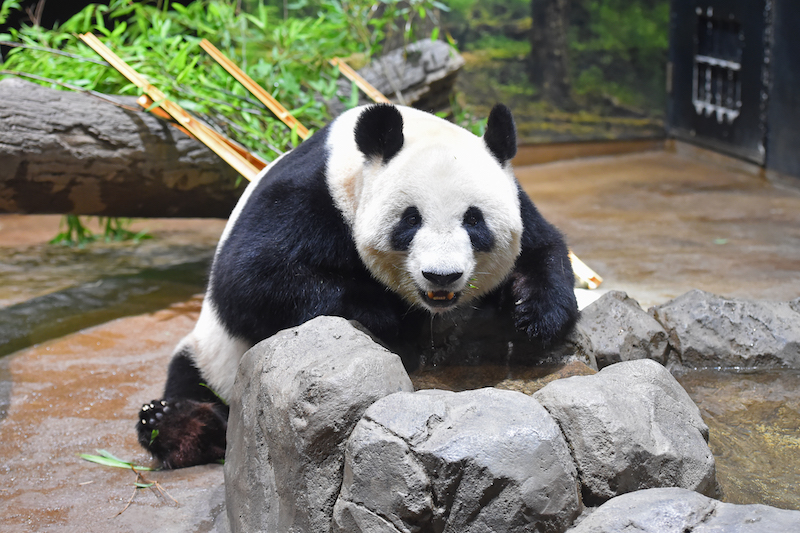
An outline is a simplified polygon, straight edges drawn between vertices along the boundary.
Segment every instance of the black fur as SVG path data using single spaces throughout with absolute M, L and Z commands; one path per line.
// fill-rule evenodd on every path
M 471 206 L 466 212 L 463 218 L 463 225 L 469 235 L 472 247 L 477 252 L 490 252 L 494 247 L 494 236 L 485 221 L 482 211 L 475 206 Z
M 526 193 L 520 187 L 518 193 L 524 225 L 521 246 L 521 253 L 504 289 L 508 294 L 506 300 L 512 311 L 512 318 L 517 329 L 526 333 L 533 340 L 539 341 L 545 348 L 560 340 L 572 329 L 579 315 L 574 290 L 574 275 L 568 255 L 568 249 L 559 231 L 542 217 Z
M 327 126 L 285 156 L 259 184 L 219 252 L 212 268 L 211 295 L 221 320 L 231 334 L 254 344 L 283 329 L 301 324 L 319 315 L 341 316 L 358 321 L 387 343 L 397 341 L 401 332 L 401 318 L 408 310 L 400 297 L 375 280 L 360 260 L 348 226 L 333 203 L 325 181 L 325 142 L 328 131 Z
M 191 360 L 189 351 L 184 349 L 174 355 L 169 365 L 164 398 L 144 405 L 140 411 L 137 426 L 138 441 L 166 468 L 177 468 L 216 461 L 224 457 L 228 412 L 228 408 L 205 384 L 200 372 Z
M 511 111 L 504 105 L 498 104 L 493 107 L 490 113 L 487 123 L 487 127 L 484 135 L 484 142 L 489 150 L 501 165 L 505 165 L 515 156 L 517 151 L 516 136 L 516 129 Z
M 422 224 L 422 217 L 418 209 L 414 206 L 407 207 L 401 216 L 401 220 L 397 222 L 392 231 L 390 238 L 390 242 L 393 249 L 397 251 L 407 251 L 414 237 Z
M 403 125 L 403 120 L 402 116 L 395 106 L 388 104 L 377 104 L 370 107 L 360 115 L 355 128 L 355 139 L 359 150 L 369 158 L 381 158 L 384 164 L 388 163 L 400 150 L 404 144 Z

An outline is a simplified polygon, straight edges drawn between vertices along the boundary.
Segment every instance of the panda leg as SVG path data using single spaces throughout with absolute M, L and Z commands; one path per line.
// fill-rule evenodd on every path
M 167 382 L 163 399 L 146 404 L 140 410 L 137 431 L 139 443 L 157 459 L 164 468 L 179 468 L 218 461 L 224 458 L 225 451 L 228 408 L 209 388 L 203 385 L 203 378 L 192 360 L 191 348 L 185 345 L 175 353 L 169 365 Z
M 527 195 L 520 189 L 519 194 L 523 224 L 522 251 L 509 278 L 509 284 L 513 319 L 517 329 L 526 333 L 532 339 L 537 339 L 545 348 L 563 339 L 574 325 L 579 315 L 574 292 L 574 276 L 568 254 L 567 246 L 558 230 L 543 219 Z

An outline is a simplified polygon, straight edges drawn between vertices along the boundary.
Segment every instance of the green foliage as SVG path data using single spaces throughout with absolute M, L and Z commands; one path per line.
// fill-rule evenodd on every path
M 152 238 L 145 230 L 138 232 L 132 232 L 128 228 L 132 222 L 132 219 L 117 217 L 97 217 L 98 226 L 103 230 L 103 234 L 96 234 L 86 227 L 92 217 L 80 217 L 76 215 L 65 215 L 60 224 L 61 231 L 48 243 L 62 245 L 83 247 L 90 243 L 98 241 L 111 242 L 130 241 L 137 243 L 143 240 Z
M 668 46 L 669 4 L 668 0 L 582 0 L 573 20 L 569 41 L 575 92 L 580 95 L 612 95 L 625 104 L 662 110 L 665 102 L 665 70 Z
M 80 454 L 80 457 L 85 460 L 106 466 L 128 469 L 132 469 L 140 471 L 152 471 L 154 468 L 136 465 L 118 458 L 106 450 L 97 450 L 98 455 L 84 454 Z
M 198 0 L 186 6 L 164 0 L 111 0 L 109 5 L 90 5 L 54 30 L 26 25 L 0 37 L 19 44 L 4 57 L 3 73 L 28 73 L 53 82 L 49 84 L 58 90 L 65 84 L 101 93 L 139 96 L 142 92 L 111 67 L 103 63 L 92 50 L 78 39 L 77 33 L 94 32 L 112 50 L 172 100 L 268 161 L 299 143 L 296 133 L 291 131 L 198 46 L 203 37 L 209 40 L 278 100 L 302 123 L 312 131 L 330 121 L 327 102 L 336 97 L 338 70 L 328 63 L 329 59 L 360 54 L 367 58 L 378 51 L 385 39 L 400 32 L 405 43 L 415 38 L 415 22 L 433 16 L 436 10 L 448 8 L 435 0 L 362 0 L 300 0 L 290 5 L 272 0 L 268 5 L 256 0 Z M 81 246 L 98 239 L 77 216 L 66 216 L 62 224 L 67 227 L 51 242 Z M 105 240 L 139 240 L 148 236 L 129 232 L 125 219 L 101 219 Z M 0 23 L 20 4 L 17 0 L 1 0 Z
M 4 24 L 8 18 L 9 14 L 14 10 L 20 9 L 20 2 L 17 0 L 3 0 L 0 4 L 0 24 Z
M 531 25 L 531 0 L 451 0 L 447 2 L 451 11 L 444 16 L 447 28 L 463 50 L 475 50 L 488 48 L 480 41 L 487 38 L 502 36 L 515 40 L 528 40 L 527 33 Z
M 356 53 L 371 55 L 377 51 L 384 37 L 398 30 L 412 38 L 415 21 L 431 15 L 440 4 L 434 0 L 382 0 L 377 7 L 369 0 L 325 0 L 298 2 L 292 6 L 306 15 L 283 17 L 275 7 L 252 1 L 243 3 L 250 11 L 239 10 L 239 0 L 198 0 L 187 6 L 160 1 L 111 0 L 110 5 L 90 5 L 56 29 L 50 30 L 29 26 L 10 30 L 10 39 L 29 47 L 12 49 L 3 63 L 3 70 L 29 73 L 104 93 L 137 95 L 141 92 L 112 68 L 98 63 L 94 52 L 78 40 L 77 33 L 93 32 L 124 60 L 172 99 L 269 161 L 296 144 L 290 130 L 198 47 L 200 39 L 207 38 L 285 106 L 309 129 L 319 128 L 330 119 L 326 103 L 335 97 L 338 70 L 327 61 L 335 56 L 346 57 Z M 57 49 L 72 56 L 57 55 L 33 47 Z M 16 2 L 4 0 L 3 9 L 11 9 Z
M 569 28 L 567 49 L 574 94 L 581 103 L 589 107 L 607 100 L 661 115 L 666 101 L 664 72 L 668 46 L 669 0 L 568 0 Z M 504 93 L 532 96 L 537 93 L 536 89 L 520 90 L 530 84 L 523 75 L 529 66 L 526 56 L 530 53 L 531 0 L 451 0 L 448 4 L 452 10 L 444 16 L 445 27 L 450 30 L 464 50 L 475 52 L 481 68 L 487 68 L 487 59 L 491 60 L 499 78 L 506 78 Z

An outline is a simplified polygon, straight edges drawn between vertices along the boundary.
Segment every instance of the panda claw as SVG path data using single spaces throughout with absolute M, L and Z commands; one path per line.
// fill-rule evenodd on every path
M 154 429 L 164 417 L 169 409 L 169 403 L 163 400 L 159 401 L 155 401 L 143 405 L 140 412 L 140 422 L 145 428 Z

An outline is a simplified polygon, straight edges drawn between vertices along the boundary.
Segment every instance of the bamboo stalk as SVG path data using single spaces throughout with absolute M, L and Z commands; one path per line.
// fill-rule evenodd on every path
M 256 167 L 262 169 L 266 167 L 267 163 L 254 154 L 248 151 L 245 147 L 229 138 L 220 135 L 221 140 Z M 172 118 L 168 113 L 158 106 L 152 107 L 154 103 L 152 99 L 146 95 L 142 95 L 137 99 L 137 103 L 142 107 L 150 110 L 150 112 L 166 120 L 172 120 Z M 190 132 L 180 125 L 173 122 L 172 125 L 190 137 L 195 138 Z
M 83 42 L 89 46 L 119 72 L 143 91 L 176 121 L 181 126 L 187 130 L 201 142 L 207 146 L 229 164 L 246 179 L 251 180 L 262 170 L 248 158 L 243 156 L 229 144 L 228 140 L 212 129 L 190 115 L 177 104 L 167 99 L 164 93 L 153 86 L 143 77 L 103 44 L 96 36 L 90 33 L 86 33 L 79 36 Z
M 342 74 L 353 82 L 369 97 L 375 102 L 380 103 L 393 103 L 389 99 L 374 87 L 341 59 L 337 57 L 330 60 L 330 62 L 333 66 L 337 66 Z
M 588 289 L 596 289 L 603 281 L 602 277 L 601 277 L 576 256 L 571 250 L 569 255 L 574 273 Z
M 305 140 L 309 135 L 308 129 L 304 126 L 279 102 L 221 52 L 208 40 L 203 39 L 200 44 L 202 48 L 232 76 L 265 105 L 282 121 L 291 129 L 296 128 L 299 136 Z

